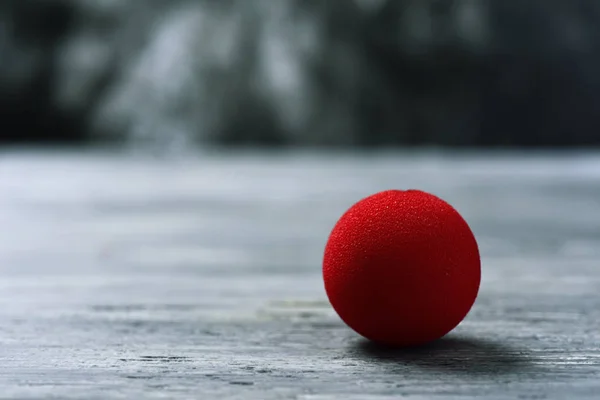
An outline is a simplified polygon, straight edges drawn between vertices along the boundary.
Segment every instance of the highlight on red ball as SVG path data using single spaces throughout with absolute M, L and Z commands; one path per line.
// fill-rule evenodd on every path
M 333 308 L 345 323 L 363 337 L 382 344 L 394 346 L 414 346 L 424 344 L 442 337 L 454 329 L 466 316 L 472 307 L 478 294 L 481 276 L 480 254 L 476 240 L 468 224 L 454 207 L 435 195 L 419 190 L 387 190 L 362 199 L 347 210 L 336 223 L 326 244 L 323 262 L 323 275 L 326 294 Z

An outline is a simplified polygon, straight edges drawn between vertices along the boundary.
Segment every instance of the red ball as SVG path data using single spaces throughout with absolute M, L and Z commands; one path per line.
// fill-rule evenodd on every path
M 338 221 L 332 231 L 326 245 L 323 263 L 323 274 L 326 293 L 334 309 L 345 323 L 359 334 L 373 341 L 392 346 L 411 346 L 423 344 L 440 338 L 455 328 L 466 316 L 474 303 L 478 293 L 481 275 L 479 250 L 476 240 L 468 224 L 450 204 L 431 194 L 417 190 L 390 190 L 374 194 L 354 204 Z

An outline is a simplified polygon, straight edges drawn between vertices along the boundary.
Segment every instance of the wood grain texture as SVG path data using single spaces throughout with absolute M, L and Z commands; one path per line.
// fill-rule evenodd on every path
M 309 400 L 351 399 L 597 399 L 600 391 L 600 155 L 446 155 L 437 153 L 369 155 L 298 154 L 276 155 L 253 154 L 201 155 L 161 160 L 122 154 L 15 151 L 0 153 L 0 399 L 286 399 Z M 327 303 L 321 278 L 321 256 L 329 231 L 344 210 L 361 197 L 390 188 L 417 188 L 435 193 L 453 204 L 469 222 L 479 241 L 483 259 L 483 279 L 480 295 L 469 317 L 449 336 L 424 348 L 408 350 L 385 349 L 366 342 L 343 325 Z

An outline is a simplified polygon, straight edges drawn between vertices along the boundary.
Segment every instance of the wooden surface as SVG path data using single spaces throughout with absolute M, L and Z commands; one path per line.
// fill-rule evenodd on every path
M 118 154 L 15 151 L 0 153 L 0 399 L 295 399 L 299 400 L 360 399 L 595 399 L 600 398 L 600 155 L 488 155 L 392 154 L 373 156 L 288 154 L 284 155 L 205 155 L 165 160 Z M 466 320 L 451 335 L 425 348 L 399 351 L 381 348 L 364 341 L 342 324 L 326 301 L 321 278 L 321 254 L 330 229 L 344 210 L 361 197 L 389 188 L 416 188 L 434 192 L 454 205 L 470 223 L 478 239 L 483 257 L 483 280 L 479 298 Z

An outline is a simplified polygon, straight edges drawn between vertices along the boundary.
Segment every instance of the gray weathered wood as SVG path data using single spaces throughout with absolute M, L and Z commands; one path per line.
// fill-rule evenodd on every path
M 0 399 L 295 399 L 299 400 L 429 398 L 542 399 L 599 398 L 600 389 L 600 155 L 445 155 L 441 154 L 333 155 L 200 154 L 167 160 L 120 154 L 18 152 L 0 154 Z M 483 280 L 479 299 L 467 319 L 446 338 L 418 350 L 389 350 L 365 342 L 341 323 L 327 303 L 320 275 L 322 249 L 332 226 L 346 208 L 363 196 L 388 188 L 417 188 L 434 192 L 455 205 L 473 227 L 483 254 Z

